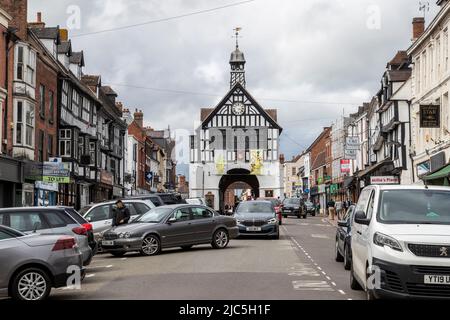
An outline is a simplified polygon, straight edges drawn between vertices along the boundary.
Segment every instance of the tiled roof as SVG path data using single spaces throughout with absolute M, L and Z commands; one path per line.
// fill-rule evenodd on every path
M 201 121 L 203 122 L 214 110 L 214 108 L 202 108 L 201 111 Z
M 388 77 L 390 81 L 397 82 L 403 82 L 409 79 L 411 75 L 411 71 L 410 69 L 408 70 L 392 70 L 388 71 Z
M 69 59 L 70 63 L 76 64 L 84 66 L 84 58 L 83 51 L 79 51 L 81 52 L 72 52 L 72 54 Z
M 46 27 L 42 28 L 30 28 L 35 35 L 39 38 L 44 39 L 52 39 L 59 40 L 59 27 Z
M 277 121 L 277 109 L 265 109 L 265 110 L 274 121 Z
M 118 96 L 118 94 L 109 86 L 103 86 L 99 89 L 106 95 L 113 95 Z
M 101 82 L 100 77 L 99 75 L 82 75 L 82 82 L 89 86 L 96 86 Z
M 58 45 L 57 50 L 58 54 L 66 54 L 71 52 L 71 42 L 70 40 L 68 41 L 63 41 Z

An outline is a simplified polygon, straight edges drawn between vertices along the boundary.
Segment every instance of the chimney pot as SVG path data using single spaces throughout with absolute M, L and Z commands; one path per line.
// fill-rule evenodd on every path
M 41 12 L 37 12 L 37 22 L 40 22 L 38 23 L 42 22 L 42 13 Z

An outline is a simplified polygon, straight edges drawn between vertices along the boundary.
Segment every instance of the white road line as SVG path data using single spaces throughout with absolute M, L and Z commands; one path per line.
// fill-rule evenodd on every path
M 294 290 L 311 291 L 334 291 L 326 281 L 317 281 L 305 280 L 301 280 L 299 281 L 292 281 L 292 283 Z
M 91 266 L 84 268 L 87 270 L 97 269 L 106 268 L 111 268 L 114 266 L 112 265 L 107 265 L 105 266 Z
M 326 272 L 322 271 L 322 274 L 326 276 L 327 275 Z
M 123 258 L 119 259 L 123 261 L 128 259 L 125 257 Z
M 322 268 L 320 267 L 318 267 L 316 268 L 322 271 Z
M 335 282 L 331 282 L 331 283 L 333 286 L 337 286 Z
M 339 290 L 337 291 L 343 295 L 347 294 L 342 290 Z
M 352 298 L 348 298 L 347 300 L 352 301 L 353 299 Z
M 91 278 L 95 276 L 97 274 L 91 273 L 93 274 L 88 274 L 84 277 L 87 278 Z
M 330 280 L 331 282 L 331 278 L 328 276 L 326 276 L 327 280 Z

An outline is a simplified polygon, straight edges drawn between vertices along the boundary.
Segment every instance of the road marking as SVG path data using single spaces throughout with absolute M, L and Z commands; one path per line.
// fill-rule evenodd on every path
M 337 286 L 335 282 L 331 282 L 331 283 L 333 286 Z
M 320 267 L 318 267 L 316 268 L 322 271 L 322 268 Z
M 297 276 L 299 277 L 304 276 L 319 277 L 320 275 L 315 268 L 314 268 L 308 264 L 299 263 L 296 267 L 292 267 L 290 272 L 287 274 L 290 276 Z
M 342 290 L 339 290 L 337 291 L 343 295 L 346 295 L 346 293 Z
M 92 273 L 94 274 L 88 274 L 84 277 L 87 278 L 91 278 L 95 276 L 97 274 Z
M 330 239 L 330 237 L 324 234 L 311 234 L 312 239 L 313 238 L 326 239 Z
M 107 265 L 105 266 L 91 266 L 84 268 L 87 270 L 99 269 L 106 268 L 111 268 L 114 266 L 112 265 Z
M 299 281 L 292 281 L 292 283 L 294 290 L 309 291 L 334 291 L 326 281 L 321 281 L 305 280 L 301 280 Z
M 123 258 L 119 259 L 123 261 L 128 259 L 125 257 Z
M 348 298 L 347 300 L 352 301 L 353 299 L 352 298 Z
M 331 282 L 331 278 L 328 276 L 326 276 L 327 280 L 330 280 Z

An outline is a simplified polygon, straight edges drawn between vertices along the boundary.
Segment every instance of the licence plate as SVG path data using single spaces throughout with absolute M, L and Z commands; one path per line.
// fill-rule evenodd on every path
M 261 231 L 261 227 L 247 227 L 246 230 L 250 232 L 254 232 Z
M 102 243 L 103 246 L 114 246 L 114 241 L 109 241 L 103 240 Z
M 293 210 L 287 209 L 283 211 L 287 212 L 291 212 Z
M 449 285 L 450 285 L 450 275 L 425 275 L 424 278 L 424 283 L 427 284 Z

